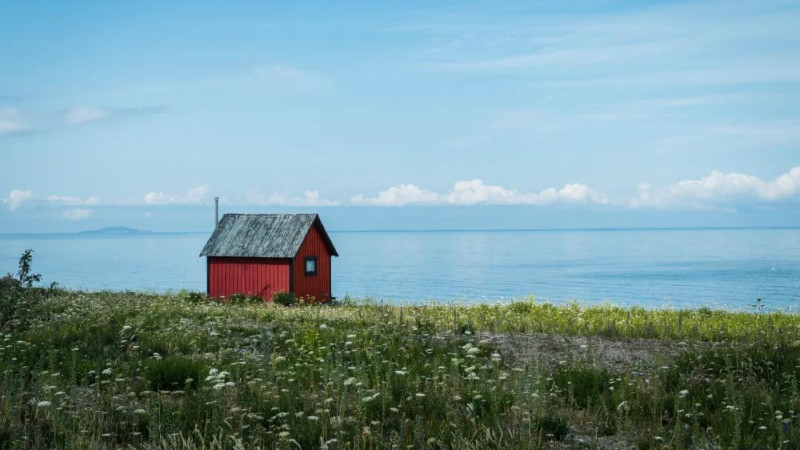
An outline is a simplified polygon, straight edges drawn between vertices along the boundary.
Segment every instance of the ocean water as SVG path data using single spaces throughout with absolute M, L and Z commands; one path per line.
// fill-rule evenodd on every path
M 652 229 L 644 230 L 422 231 L 330 232 L 341 257 L 333 260 L 333 291 L 336 296 L 368 297 L 397 303 L 429 301 L 490 302 L 531 297 L 556 303 L 576 301 L 582 304 L 611 303 L 625 306 L 664 307 L 695 307 L 706 306 L 746 310 L 758 297 L 769 310 L 793 310 L 800 307 L 800 229 Z M 194 233 L 114 235 L 71 234 L 35 235 L 0 235 L 0 272 L 15 272 L 19 255 L 27 248 L 34 249 L 34 270 L 43 274 L 43 281 L 78 289 L 143 290 L 148 291 L 205 290 L 205 260 L 197 256 L 209 235 Z

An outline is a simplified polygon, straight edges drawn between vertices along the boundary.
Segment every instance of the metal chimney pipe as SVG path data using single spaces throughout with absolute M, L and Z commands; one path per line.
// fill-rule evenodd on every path
M 215 202 L 215 228 L 219 223 L 219 197 L 216 197 L 214 198 Z

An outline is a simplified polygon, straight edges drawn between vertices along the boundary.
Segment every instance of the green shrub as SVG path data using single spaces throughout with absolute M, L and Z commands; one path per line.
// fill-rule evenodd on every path
M 646 435 L 635 438 L 635 441 L 637 450 L 653 450 L 659 448 L 658 443 L 654 440 L 652 436 Z
M 50 294 L 47 289 L 33 288 L 33 283 L 41 281 L 41 275 L 31 273 L 32 256 L 33 250 L 27 248 L 20 257 L 18 264 L 19 269 L 16 278 L 10 273 L 0 280 L 0 329 L 17 330 L 25 329 L 31 321 L 41 312 L 39 307 L 45 296 Z
M 152 390 L 182 390 L 196 387 L 208 369 L 202 362 L 179 356 L 160 359 L 151 360 L 146 364 L 144 373 L 146 378 L 150 383 Z
M 569 429 L 567 421 L 563 417 L 557 416 L 547 415 L 535 418 L 533 421 L 535 428 L 538 429 L 543 438 L 547 440 L 554 440 L 561 441 L 567 436 Z
M 534 304 L 530 301 L 526 301 L 522 302 L 514 302 L 508 305 L 508 309 L 512 312 L 518 314 L 530 314 L 533 309 Z
M 616 375 L 605 369 L 590 367 L 565 367 L 557 370 L 553 375 L 553 383 L 560 390 L 567 393 L 577 405 L 584 408 L 590 405 L 598 406 L 605 400 L 605 396 L 609 391 L 609 380 L 614 379 Z
M 326 304 L 329 306 L 343 306 L 341 307 L 347 306 L 352 307 L 359 306 L 360 302 L 356 299 L 349 296 L 349 294 L 346 294 L 343 299 L 332 299 Z
M 476 333 L 476 329 L 474 325 L 471 323 L 460 323 L 457 328 L 458 334 L 467 335 L 473 335 Z
M 181 297 L 186 301 L 190 303 L 196 304 L 206 300 L 208 300 L 208 298 L 205 294 L 197 292 L 190 292 L 184 293 Z
M 273 303 L 278 304 L 284 306 L 291 306 L 297 304 L 297 298 L 292 293 L 288 292 L 279 292 L 274 294 L 272 298 Z
M 0 450 L 10 450 L 16 448 L 14 441 L 14 431 L 12 422 L 8 418 L 4 417 L 0 419 Z

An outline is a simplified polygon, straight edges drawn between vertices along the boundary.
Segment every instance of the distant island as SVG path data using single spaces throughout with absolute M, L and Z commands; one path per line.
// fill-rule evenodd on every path
M 149 234 L 153 231 L 145 230 L 141 230 L 123 226 L 114 226 L 112 227 L 106 227 L 94 230 L 89 230 L 78 232 L 81 234 L 142 234 Z

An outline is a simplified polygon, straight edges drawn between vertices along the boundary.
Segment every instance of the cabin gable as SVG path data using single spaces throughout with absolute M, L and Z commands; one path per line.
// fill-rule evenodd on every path
M 331 300 L 331 253 L 320 225 L 315 223 L 308 231 L 292 264 L 292 285 L 295 296 L 299 298 L 312 298 L 317 301 L 326 302 Z

